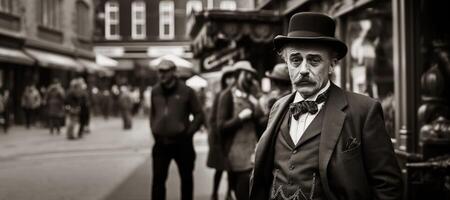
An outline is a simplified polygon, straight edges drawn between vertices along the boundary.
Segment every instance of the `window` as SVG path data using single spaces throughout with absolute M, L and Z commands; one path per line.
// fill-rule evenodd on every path
M 146 35 L 146 6 L 144 1 L 134 1 L 132 4 L 132 38 L 135 39 L 144 39 Z
M 78 35 L 84 38 L 88 38 L 90 37 L 89 30 L 90 26 L 89 13 L 89 8 L 87 4 L 83 1 L 79 0 L 76 4 L 77 14 L 76 12 L 77 18 L 77 22 L 76 31 Z
M 119 30 L 119 6 L 118 2 L 114 1 L 110 1 L 112 2 L 107 2 L 105 5 L 105 38 L 111 40 L 120 39 Z
M 207 9 L 213 9 L 214 7 L 214 0 L 207 0 Z
M 381 101 L 385 117 L 386 127 L 392 138 L 395 138 L 394 121 L 395 111 L 394 106 L 394 78 L 393 53 L 392 49 L 393 43 L 393 38 L 391 4 L 386 2 L 380 2 L 357 12 L 352 16 L 348 16 L 346 31 L 347 36 L 346 43 L 349 44 L 348 58 L 349 80 L 349 88 L 355 92 L 367 95 L 380 100 Z
M 202 10 L 202 2 L 198 0 L 190 0 L 192 1 L 188 1 L 186 5 L 186 14 L 189 15 L 190 15 L 192 11 L 193 11 L 197 12 Z
M 12 6 L 13 3 L 12 0 L 0 0 L 0 11 L 3 12 L 8 13 L 12 13 L 13 9 L 12 8 L 13 4 Z
M 61 19 L 60 15 L 61 5 L 61 1 L 59 0 L 41 0 L 40 9 L 40 24 L 45 27 L 58 30 L 61 29 L 61 25 L 60 20 Z
M 172 1 L 161 1 L 159 6 L 160 10 L 159 9 L 160 15 L 160 24 L 159 28 L 160 38 L 163 39 L 173 39 L 174 37 L 174 2 Z
M 236 10 L 236 2 L 231 0 L 224 0 L 220 2 L 220 9 L 227 10 Z

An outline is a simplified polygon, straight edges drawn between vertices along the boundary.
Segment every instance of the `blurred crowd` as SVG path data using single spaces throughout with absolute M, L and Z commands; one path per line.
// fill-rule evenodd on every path
M 95 86 L 89 86 L 83 78 L 76 78 L 70 81 L 69 87 L 64 88 L 58 79 L 54 79 L 48 87 L 39 89 L 33 84 L 27 85 L 21 97 L 20 104 L 24 114 L 24 126 L 28 129 L 38 126 L 48 128 L 50 135 L 60 135 L 62 130 L 69 141 L 81 138 L 91 131 L 89 127 L 91 116 L 100 116 L 107 120 L 112 116 L 120 116 L 123 122 L 123 129 L 128 130 L 132 128 L 133 115 L 142 114 L 150 117 L 151 127 L 157 145 L 153 151 L 164 156 L 154 155 L 155 163 L 154 170 L 160 171 L 161 176 L 154 177 L 154 194 L 164 196 L 158 185 L 162 185 L 165 181 L 164 173 L 167 169 L 165 165 L 172 158 L 179 159 L 169 146 L 176 144 L 178 150 L 183 145 L 187 145 L 181 153 L 185 161 L 179 160 L 182 169 L 187 169 L 182 179 L 188 180 L 192 179 L 191 168 L 194 164 L 195 153 L 189 153 L 193 149 L 192 142 L 192 135 L 199 130 L 208 133 L 209 152 L 206 165 L 216 170 L 213 182 L 213 189 L 211 199 L 218 199 L 218 190 L 221 179 L 224 172 L 228 173 L 228 186 L 227 199 L 244 199 L 248 194 L 248 182 L 252 166 L 251 161 L 256 144 L 267 123 L 270 109 L 276 100 L 292 91 L 287 67 L 284 63 L 276 65 L 271 73 L 267 73 L 266 77 L 270 79 L 270 90 L 262 91 L 257 72 L 248 61 L 240 61 L 231 66 L 224 67 L 220 73 L 220 88 L 212 92 L 203 88 L 195 89 L 187 87 L 183 78 L 175 75 L 175 67 L 170 61 L 168 65 L 161 64 L 159 71 L 160 81 L 153 87 L 149 87 L 143 91 L 127 85 L 115 85 L 107 89 L 100 89 Z M 8 113 L 9 91 L 0 91 L 0 121 L 6 133 L 10 122 Z M 179 133 L 178 127 L 184 127 L 188 133 Z M 185 187 L 185 192 L 190 190 L 191 185 Z M 212 101 L 212 106 L 205 102 Z M 161 162 L 164 166 L 157 164 Z M 186 104 L 181 103 L 186 100 Z
M 141 92 L 136 88 L 126 85 L 118 86 L 114 84 L 111 88 L 101 89 L 95 86 L 88 87 L 86 81 L 82 78 L 76 78 L 71 80 L 69 86 L 65 89 L 59 80 L 54 79 L 48 87 L 42 87 L 38 88 L 35 84 L 30 84 L 25 87 L 20 99 L 20 106 L 24 115 L 23 125 L 28 129 L 35 127 L 41 127 L 48 128 L 51 135 L 59 135 L 64 127 L 67 138 L 71 140 L 83 137 L 84 134 L 90 132 L 89 125 L 91 115 L 100 116 L 107 120 L 112 116 L 120 116 L 123 120 L 123 130 L 131 129 L 132 125 L 132 116 L 142 112 L 148 112 L 143 103 L 145 92 Z M 2 126 L 4 133 L 7 133 L 11 123 L 11 104 L 10 91 L 1 88 L 0 93 L 0 125 Z

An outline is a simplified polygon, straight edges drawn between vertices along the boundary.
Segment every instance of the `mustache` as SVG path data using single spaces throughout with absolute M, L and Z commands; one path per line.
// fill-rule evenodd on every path
M 316 82 L 308 77 L 302 77 L 297 80 L 295 81 L 294 82 L 295 85 L 304 84 L 313 84 Z

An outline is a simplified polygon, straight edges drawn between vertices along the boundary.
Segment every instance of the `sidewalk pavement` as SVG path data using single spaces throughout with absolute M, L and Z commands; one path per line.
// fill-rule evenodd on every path
M 140 122 L 147 119 L 143 117 L 136 117 L 133 121 L 141 121 L 134 124 L 138 127 L 132 127 L 136 130 L 148 131 L 148 137 L 144 137 L 132 134 L 126 137 L 121 136 L 128 131 L 117 131 L 122 129 L 122 124 L 120 118 L 110 118 L 107 122 L 102 118 L 98 118 L 94 117 L 91 121 L 90 126 L 91 133 L 85 135 L 82 139 L 76 140 L 66 140 L 65 128 L 61 128 L 61 135 L 50 135 L 49 129 L 38 127 L 31 127 L 29 130 L 22 126 L 14 126 L 9 130 L 7 134 L 0 133 L 0 161 L 26 156 L 30 156 L 42 154 L 62 153 L 73 152 L 107 150 L 114 150 L 130 148 L 138 150 L 141 149 L 149 149 L 151 144 L 151 140 L 149 128 L 145 127 L 146 123 Z
M 64 128 L 59 135 L 50 135 L 49 130 L 39 127 L 28 130 L 20 126 L 12 127 L 7 135 L 0 133 L 0 163 L 3 167 L 0 171 L 0 177 L 8 181 L 3 184 L 6 199 L 42 199 L 67 199 L 76 199 L 109 200 L 146 200 L 150 198 L 152 170 L 151 149 L 153 143 L 146 117 L 135 117 L 133 121 L 133 129 L 129 131 L 122 130 L 122 121 L 118 118 L 110 118 L 107 122 L 102 118 L 93 118 L 91 122 L 91 133 L 79 140 L 67 140 Z M 195 147 L 197 154 L 196 165 L 194 173 L 195 181 L 194 192 L 196 200 L 206 200 L 210 198 L 214 170 L 206 167 L 206 161 L 208 149 L 207 135 L 203 130 L 194 136 Z M 178 172 L 176 165 L 172 162 L 167 183 L 167 200 L 174 200 L 179 199 L 180 187 Z M 226 185 L 226 175 L 224 175 L 220 190 L 221 197 L 225 193 Z M 62 190 L 60 188 L 71 188 Z

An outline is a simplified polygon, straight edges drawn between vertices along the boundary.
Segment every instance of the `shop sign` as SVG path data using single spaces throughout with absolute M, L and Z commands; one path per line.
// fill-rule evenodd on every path
M 152 46 L 147 48 L 147 55 L 150 57 L 158 57 L 166 55 L 173 55 L 181 57 L 189 57 L 189 53 L 187 51 L 188 46 Z
M 205 58 L 203 62 L 203 66 L 206 71 L 208 71 L 220 66 L 233 61 L 234 59 L 235 61 L 237 57 L 242 57 L 241 55 L 245 54 L 244 53 L 244 49 L 242 48 L 240 48 L 226 53 L 224 54 L 216 53 L 218 54 L 212 54 L 212 55 Z

